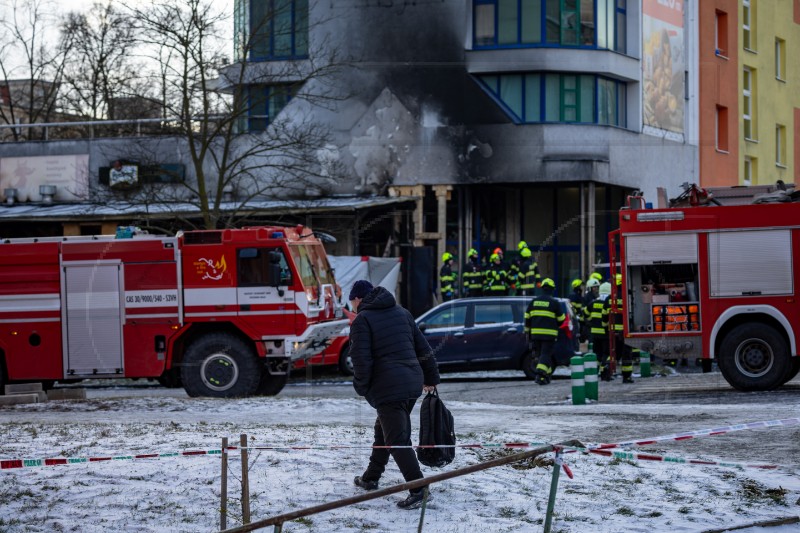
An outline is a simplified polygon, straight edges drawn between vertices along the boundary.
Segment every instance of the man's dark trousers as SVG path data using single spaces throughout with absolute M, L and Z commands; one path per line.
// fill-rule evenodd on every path
M 374 428 L 374 446 L 392 445 L 397 446 L 411 446 L 411 426 L 410 415 L 417 399 L 386 403 L 377 407 L 377 417 Z M 362 478 L 366 481 L 378 480 L 384 471 L 391 455 L 401 471 L 406 482 L 423 478 L 415 451 L 410 448 L 374 448 L 370 457 L 369 464 Z

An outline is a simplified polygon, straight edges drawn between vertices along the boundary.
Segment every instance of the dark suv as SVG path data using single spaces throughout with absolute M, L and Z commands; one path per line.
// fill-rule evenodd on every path
M 524 330 L 524 314 L 531 297 L 482 297 L 459 299 L 441 304 L 420 316 L 416 321 L 433 349 L 441 372 L 456 371 L 520 369 L 527 375 L 531 379 L 538 359 L 529 352 Z M 567 299 L 559 299 L 567 317 L 559 333 L 554 355 L 557 365 L 568 364 L 576 349 L 577 322 Z

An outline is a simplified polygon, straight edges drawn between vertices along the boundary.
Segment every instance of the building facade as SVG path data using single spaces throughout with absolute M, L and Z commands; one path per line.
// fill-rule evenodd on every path
M 309 63 L 334 49 L 344 67 L 330 77 L 340 99 L 325 109 L 312 109 L 303 98 L 285 99 L 275 87 L 245 86 L 246 94 L 277 94 L 274 108 L 290 114 L 311 113 L 334 132 L 333 157 L 350 170 L 351 179 L 338 183 L 339 189 L 414 197 L 418 204 L 413 247 L 430 247 L 436 260 L 447 250 L 462 258 L 474 247 L 485 257 L 495 247 L 516 251 L 518 240 L 525 240 L 539 259 L 541 271 L 563 287 L 606 260 L 607 232 L 615 227 L 617 212 L 630 192 L 639 190 L 655 203 L 658 187 L 676 197 L 682 183 L 699 181 L 699 70 L 697 50 L 698 3 L 639 0 L 448 0 L 433 2 L 344 0 L 333 3 L 308 3 L 304 0 L 237 1 L 237 43 L 258 42 L 238 55 L 255 71 L 284 62 Z M 314 91 L 312 80 L 300 91 Z

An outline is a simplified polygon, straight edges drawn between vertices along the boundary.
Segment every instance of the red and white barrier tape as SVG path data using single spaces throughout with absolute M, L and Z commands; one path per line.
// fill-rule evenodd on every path
M 642 446 L 667 441 L 679 441 L 708 436 L 715 436 L 738 431 L 796 425 L 800 424 L 800 418 L 788 418 L 778 420 L 762 421 L 687 432 L 683 433 L 615 443 L 595 444 L 576 450 L 634 460 L 650 460 L 686 464 L 728 466 L 777 469 L 778 465 L 751 465 L 738 463 L 691 460 L 625 451 L 602 453 L 615 448 L 627 448 L 633 446 Z M 4 470 L 110 461 L 133 460 L 184 456 L 221 455 L 222 449 L 190 450 L 174 452 L 91 457 L 14 459 L 0 459 L 0 470 Z M 229 446 L 227 450 L 332 450 L 339 449 L 446 448 L 501 449 L 519 449 L 536 447 L 549 444 L 545 442 L 510 442 L 508 443 L 477 443 L 449 445 L 370 446 L 366 445 L 273 445 L 241 447 Z
M 713 461 L 697 459 L 688 459 L 679 457 L 619 450 L 599 449 L 572 447 L 565 446 L 560 448 L 566 451 L 572 451 L 587 454 L 593 454 L 625 460 L 638 461 L 651 461 L 699 466 L 716 466 L 738 468 L 750 468 L 770 470 L 778 469 L 784 467 L 782 465 L 772 464 L 755 464 L 724 461 Z

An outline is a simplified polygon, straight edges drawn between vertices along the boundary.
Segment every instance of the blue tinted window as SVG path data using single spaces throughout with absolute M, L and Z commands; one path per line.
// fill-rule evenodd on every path
M 236 36 L 237 46 L 249 48 L 249 59 L 253 61 L 306 57 L 308 53 L 308 0 L 250 0 L 249 25 L 250 37 L 249 42 L 240 35 Z M 241 32 L 241 23 L 237 31 Z

